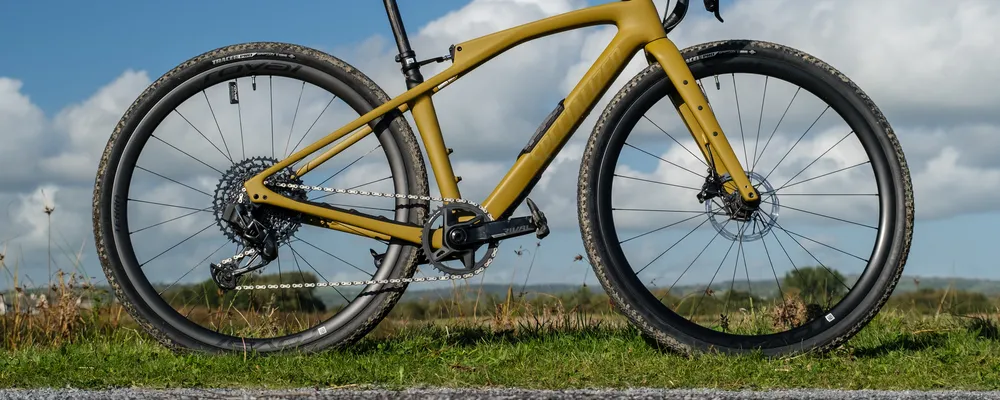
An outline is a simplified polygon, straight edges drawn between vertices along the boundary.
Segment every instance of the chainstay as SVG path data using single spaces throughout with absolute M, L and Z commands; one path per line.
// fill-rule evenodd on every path
M 348 281 L 332 281 L 312 283 L 241 285 L 236 286 L 233 290 L 262 290 L 357 286 L 388 284 L 402 284 L 469 279 L 483 273 L 491 264 L 498 253 L 499 247 L 495 247 L 487 256 L 487 260 L 481 267 L 469 272 L 462 274 L 434 276 L 429 277 L 379 279 Z M 443 198 L 408 194 L 398 194 L 348 189 L 344 189 L 275 182 L 267 185 L 291 189 L 326 192 L 331 193 L 392 198 L 435 202 L 464 203 L 477 207 L 493 220 L 493 216 L 483 206 L 471 201 L 464 199 Z M 256 254 L 256 250 L 250 248 L 221 262 L 238 262 L 242 259 Z

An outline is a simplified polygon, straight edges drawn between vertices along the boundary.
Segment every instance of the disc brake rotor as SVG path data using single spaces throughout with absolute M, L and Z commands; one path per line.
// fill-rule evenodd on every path
M 711 224 L 722 236 L 730 240 L 739 240 L 745 242 L 758 240 L 764 237 L 776 224 L 780 209 L 779 201 L 772 185 L 762 176 L 754 172 L 747 172 L 747 176 L 753 186 L 757 188 L 761 198 L 761 206 L 753 210 L 747 223 L 749 227 L 731 230 L 727 228 L 735 228 L 735 226 L 727 227 L 727 221 L 731 219 L 728 212 L 721 213 L 716 201 L 708 201 L 704 202 Z M 721 176 L 723 185 L 733 180 L 728 174 Z M 768 203 L 771 207 L 765 207 Z M 725 206 L 720 209 L 725 210 Z

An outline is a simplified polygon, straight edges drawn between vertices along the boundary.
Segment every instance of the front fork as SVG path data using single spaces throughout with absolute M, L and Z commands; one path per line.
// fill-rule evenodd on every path
M 676 45 L 667 38 L 661 38 L 646 44 L 645 49 L 647 56 L 651 56 L 659 63 L 679 94 L 679 98 L 672 99 L 678 111 L 710 167 L 714 167 L 717 176 L 723 176 L 728 173 L 731 178 L 731 184 L 726 185 L 725 190 L 738 192 L 746 204 L 759 204 L 760 195 L 751 183 L 719 124 L 700 87 L 696 82 L 688 66 Z

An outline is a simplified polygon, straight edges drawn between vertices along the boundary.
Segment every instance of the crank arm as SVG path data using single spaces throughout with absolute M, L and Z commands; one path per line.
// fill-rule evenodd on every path
M 528 234 L 536 231 L 538 227 L 533 217 L 529 216 L 523 216 L 501 221 L 490 222 L 476 227 L 470 228 L 459 227 L 448 230 L 449 239 L 449 244 L 457 248 L 468 248 L 483 244 L 487 242 L 497 241 Z

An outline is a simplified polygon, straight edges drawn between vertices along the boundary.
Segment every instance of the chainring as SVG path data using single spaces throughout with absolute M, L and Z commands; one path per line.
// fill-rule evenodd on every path
M 244 182 L 266 170 L 280 161 L 269 157 L 251 157 L 232 165 L 222 176 L 215 190 L 213 202 L 213 212 L 217 226 L 228 239 L 238 244 L 243 244 L 243 239 L 223 218 L 223 213 L 227 204 L 238 203 L 245 205 L 249 208 L 256 208 L 255 217 L 269 227 L 279 244 L 288 240 L 300 227 L 303 216 L 299 213 L 266 205 L 258 205 L 252 204 L 249 198 L 245 195 Z M 272 182 L 279 182 L 297 184 L 302 184 L 301 180 L 294 176 L 294 172 L 289 168 L 284 168 L 271 176 L 265 181 L 266 185 Z M 307 199 L 307 193 L 304 189 L 280 187 L 273 187 L 276 193 L 292 199 L 302 201 Z
M 456 225 L 473 225 L 492 222 L 491 216 L 476 206 L 465 203 L 456 202 L 446 204 L 440 207 L 430 215 L 422 231 L 422 250 L 429 263 L 440 271 L 453 275 L 461 275 L 475 271 L 486 265 L 492 258 L 489 254 L 494 254 L 499 245 L 496 241 L 487 242 L 488 250 L 484 256 L 472 263 L 475 257 L 475 252 L 480 246 L 467 250 L 453 249 L 445 242 L 441 248 L 435 250 L 431 248 L 432 239 L 435 223 L 438 219 L 442 219 L 442 229 L 453 225 L 447 224 L 447 219 L 452 211 L 460 211 L 473 215 L 473 219 L 455 224 Z M 463 268 L 450 267 L 442 262 L 449 260 L 458 260 L 463 262 Z

